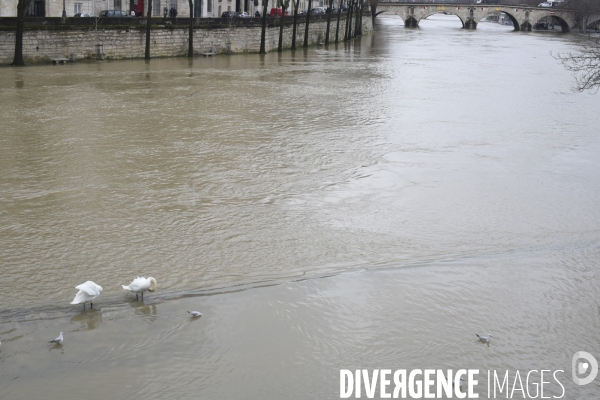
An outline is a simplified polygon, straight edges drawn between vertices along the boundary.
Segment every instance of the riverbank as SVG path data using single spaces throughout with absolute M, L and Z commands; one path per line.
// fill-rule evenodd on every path
M 71 60 L 94 59 L 128 59 L 143 58 L 145 50 L 145 19 L 129 19 L 125 22 L 115 20 L 113 25 L 104 23 L 96 26 L 92 18 L 66 19 L 65 24 L 60 23 L 62 19 L 53 18 L 49 24 L 45 24 L 38 18 L 29 22 L 24 33 L 23 52 L 26 63 L 47 63 L 56 58 L 66 58 Z M 225 53 L 251 53 L 260 51 L 261 27 L 259 19 L 229 22 L 225 19 L 197 19 L 194 28 L 194 52 L 199 55 L 206 52 Z M 167 19 L 157 18 L 157 22 L 152 28 L 151 58 L 186 56 L 188 51 L 189 19 Z M 12 62 L 14 54 L 15 33 L 8 18 L 4 18 L 0 23 L 0 65 L 6 65 Z M 308 40 L 310 46 L 325 42 L 327 19 L 323 16 L 312 16 L 310 21 Z M 277 49 L 280 28 L 278 19 L 269 19 L 265 44 L 267 52 Z M 288 17 L 284 22 L 283 45 L 286 50 L 292 45 L 293 18 Z M 301 47 L 304 41 L 305 27 L 305 19 L 299 17 L 296 34 L 296 46 Z M 362 19 L 362 34 L 368 34 L 373 30 L 370 16 L 366 12 Z M 336 19 L 332 17 L 330 32 L 330 41 L 335 40 L 336 28 Z M 340 24 L 340 38 L 343 39 L 343 31 L 345 24 L 345 15 Z

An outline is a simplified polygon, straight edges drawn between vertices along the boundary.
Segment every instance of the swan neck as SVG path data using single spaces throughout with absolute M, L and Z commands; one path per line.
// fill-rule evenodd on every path
M 154 292 L 156 290 L 157 286 L 157 282 L 154 277 L 149 277 L 149 279 L 151 282 L 151 286 L 149 290 L 150 292 Z

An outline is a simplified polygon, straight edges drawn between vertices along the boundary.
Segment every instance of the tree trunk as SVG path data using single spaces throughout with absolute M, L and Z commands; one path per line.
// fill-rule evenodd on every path
M 333 5 L 333 0 L 330 0 L 329 3 L 328 12 L 327 23 L 325 39 L 325 45 L 329 45 L 330 27 L 331 17 Z
M 363 27 L 362 22 L 364 9 L 366 2 L 366 0 L 361 0 L 361 8 L 359 26 L 359 35 L 362 36 L 363 34 Z
M 340 1 L 337 18 L 336 33 L 335 40 L 335 44 L 338 44 L 339 38 L 339 33 L 341 14 L 342 5 L 341 0 Z
M 194 13 L 194 0 L 188 0 L 189 4 L 190 12 L 189 35 L 188 44 L 188 57 L 194 57 L 193 39 Z
M 348 38 L 349 40 L 352 39 L 353 35 L 353 26 L 352 26 L 355 16 L 356 12 L 355 7 L 356 9 L 357 1 L 355 0 L 352 1 L 352 6 L 350 10 L 350 18 L 349 16 L 350 22 L 349 20 Z
M 360 16 L 362 12 L 362 0 L 358 1 L 360 2 L 357 1 L 357 11 L 355 16 L 355 20 L 354 37 L 357 37 L 359 34 L 359 24 Z
M 291 50 L 296 50 L 296 41 L 297 29 L 297 25 L 298 9 L 300 0 L 297 0 L 295 4 L 294 11 L 293 33 L 292 41 Z
M 375 19 L 377 15 L 377 12 L 378 0 L 370 0 L 370 6 L 372 22 L 373 26 L 375 25 Z
M 351 0 L 347 16 L 345 28 L 344 41 L 345 41 L 349 40 L 350 36 L 349 32 L 351 28 L 352 11 L 354 4 L 354 0 Z
M 146 60 L 150 60 L 150 51 L 151 29 L 152 7 L 153 0 L 148 0 L 147 22 L 146 27 L 146 33 L 145 54 L 145 58 Z
M 266 22 L 267 14 L 268 0 L 263 0 L 264 2 L 263 9 L 262 22 L 261 43 L 260 47 L 259 54 L 266 54 L 265 44 L 266 36 Z
M 16 66 L 23 66 L 25 65 L 23 57 L 23 43 L 24 25 L 24 21 L 25 11 L 29 8 L 31 0 L 19 0 L 17 6 L 17 22 L 15 40 L 15 49 L 13 61 L 11 65 Z
M 305 30 L 303 48 L 307 48 L 308 47 L 309 29 L 310 18 L 312 6 L 312 0 L 309 0 L 308 8 L 307 12 Z
M 280 20 L 279 42 L 278 45 L 278 51 L 280 54 L 283 50 L 283 33 L 284 23 L 283 25 L 286 8 L 282 5 L 282 14 Z

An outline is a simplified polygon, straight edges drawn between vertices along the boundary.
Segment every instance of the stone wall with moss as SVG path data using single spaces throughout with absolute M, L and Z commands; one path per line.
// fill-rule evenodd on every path
M 50 62 L 52 58 L 96 59 L 99 44 L 103 55 L 108 59 L 143 58 L 145 49 L 145 27 L 141 24 L 129 26 L 100 26 L 96 29 L 91 26 L 28 26 L 24 33 L 24 57 L 26 63 L 37 63 Z M 194 28 L 194 49 L 198 54 L 214 48 L 218 54 L 227 53 L 258 52 L 260 47 L 261 28 L 259 23 L 237 25 L 221 24 L 214 26 L 202 26 Z M 153 26 L 151 37 L 151 57 L 171 57 L 187 55 L 189 29 L 183 25 L 168 24 Z M 11 64 L 14 53 L 15 31 L 4 25 L 0 30 L 0 64 Z M 311 20 L 309 32 L 309 43 L 313 45 L 324 42 L 326 29 L 326 18 Z M 266 32 L 266 51 L 276 50 L 278 44 L 279 28 L 276 23 L 271 23 Z M 287 22 L 284 26 L 284 47 L 290 49 L 292 40 L 292 24 Z M 296 42 L 298 49 L 303 45 L 305 26 L 303 19 L 298 25 Z M 372 32 L 371 18 L 365 13 L 363 20 L 363 34 Z M 332 17 L 330 40 L 334 40 L 336 21 Z M 340 39 L 343 39 L 344 20 L 340 25 Z

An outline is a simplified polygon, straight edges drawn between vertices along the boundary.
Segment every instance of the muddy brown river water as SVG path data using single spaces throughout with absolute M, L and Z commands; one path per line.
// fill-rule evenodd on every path
M 549 54 L 577 49 L 578 37 L 556 33 L 514 33 L 506 26 L 482 22 L 476 31 L 465 31 L 454 17 L 439 15 L 423 21 L 419 30 L 404 29 L 397 18 L 381 16 L 376 32 L 351 44 L 261 56 L 251 54 L 188 60 L 184 58 L 84 63 L 0 70 L 0 399 L 340 399 L 340 369 L 479 369 L 479 398 L 487 398 L 486 371 L 510 371 L 511 385 L 516 371 L 557 370 L 566 400 L 597 398 L 600 378 L 585 387 L 573 384 L 570 360 L 576 351 L 584 350 L 600 358 L 600 156 L 600 96 L 570 91 L 574 78 Z M 77 291 L 73 287 L 90 279 L 105 288 L 91 310 L 69 304 Z M 120 288 L 138 275 L 156 277 L 159 289 L 138 301 Z M 561 387 L 550 377 L 544 396 L 561 396 Z M 491 345 L 477 342 L 475 333 L 493 333 Z M 63 331 L 65 340 L 61 347 L 46 343 Z M 191 320 L 186 310 L 201 310 L 203 317 Z

